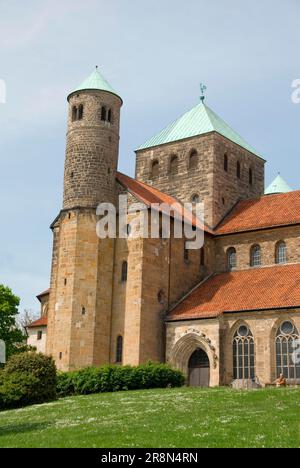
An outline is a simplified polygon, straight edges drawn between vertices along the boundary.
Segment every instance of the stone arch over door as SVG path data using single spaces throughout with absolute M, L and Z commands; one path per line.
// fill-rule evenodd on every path
M 169 361 L 172 366 L 182 371 L 186 377 L 188 383 L 189 373 L 189 366 L 190 360 L 194 352 L 200 349 L 207 355 L 209 361 L 210 379 L 209 385 L 214 386 L 219 385 L 219 371 L 217 363 L 217 357 L 215 353 L 215 349 L 212 345 L 210 340 L 201 334 L 191 333 L 187 333 L 176 342 L 171 351 Z

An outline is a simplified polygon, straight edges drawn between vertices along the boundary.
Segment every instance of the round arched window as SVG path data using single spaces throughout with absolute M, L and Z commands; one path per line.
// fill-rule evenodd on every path
M 166 303 L 166 296 L 164 290 L 160 290 L 157 295 L 158 302 L 163 305 Z
M 196 150 L 192 150 L 189 157 L 189 170 L 196 169 L 198 165 L 198 154 Z
M 261 249 L 259 245 L 255 245 L 251 247 L 250 254 L 250 266 L 252 267 L 256 267 L 261 265 Z
M 229 271 L 235 268 L 236 268 L 237 264 L 237 260 L 236 249 L 233 247 L 232 247 L 227 250 L 227 268 Z
M 170 173 L 173 174 L 177 174 L 178 172 L 178 159 L 177 155 L 172 155 L 170 161 Z
M 158 177 L 159 173 L 159 162 L 158 160 L 154 160 L 152 163 L 151 168 L 151 177 Z
M 284 241 L 281 241 L 276 244 L 276 250 L 275 259 L 277 264 L 282 264 L 287 262 L 287 250 L 286 245 Z
M 194 194 L 191 199 L 192 203 L 196 203 L 194 204 L 200 203 L 200 196 L 198 194 Z

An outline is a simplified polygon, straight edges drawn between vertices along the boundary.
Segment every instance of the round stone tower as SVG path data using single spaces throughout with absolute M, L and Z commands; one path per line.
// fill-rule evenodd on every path
M 122 100 L 97 69 L 75 90 L 68 96 L 69 108 L 66 155 L 64 181 L 64 195 L 63 208 L 66 210 L 74 208 L 94 208 L 101 202 L 115 203 L 116 193 L 116 174 L 118 161 L 119 143 L 120 109 L 122 105 Z

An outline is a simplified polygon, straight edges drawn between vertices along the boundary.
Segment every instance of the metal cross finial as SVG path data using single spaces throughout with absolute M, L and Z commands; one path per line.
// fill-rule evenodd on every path
M 98 70 L 98 65 L 96 65 L 96 70 Z
M 200 87 L 201 93 L 200 100 L 203 102 L 205 99 L 205 91 L 207 90 L 207 86 L 202 83 L 200 83 Z

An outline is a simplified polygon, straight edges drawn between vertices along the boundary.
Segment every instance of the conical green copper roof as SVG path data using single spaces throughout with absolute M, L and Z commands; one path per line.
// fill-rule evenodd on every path
M 267 195 L 271 194 L 275 194 L 291 192 L 293 190 L 279 174 L 274 180 L 267 188 L 265 191 L 266 196 Z
M 247 143 L 228 125 L 206 105 L 202 102 L 172 123 L 156 135 L 151 138 L 145 143 L 139 147 L 137 151 L 165 144 L 204 134 L 215 131 L 254 154 L 261 157 L 259 153 Z
M 70 95 L 76 92 L 82 91 L 85 90 L 99 90 L 109 92 L 116 95 L 116 96 L 120 97 L 117 92 L 116 92 L 102 75 L 99 71 L 97 67 L 91 75 L 78 86 L 75 90 L 70 93 Z

